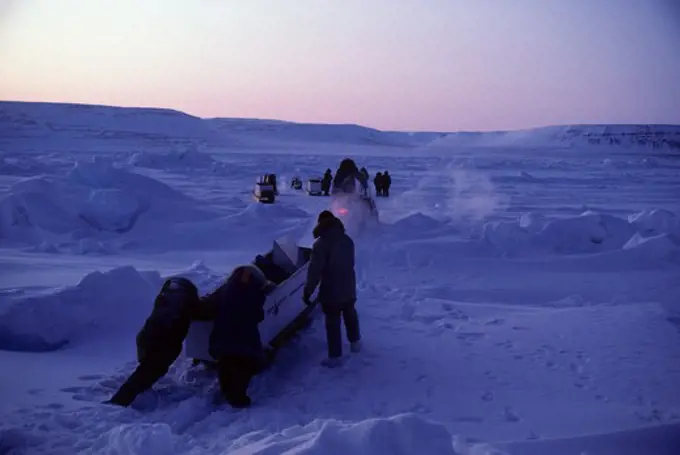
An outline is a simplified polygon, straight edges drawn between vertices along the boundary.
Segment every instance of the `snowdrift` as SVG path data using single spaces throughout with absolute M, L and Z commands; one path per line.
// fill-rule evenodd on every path
M 0 302 L 0 350 L 35 352 L 54 351 L 74 342 L 84 342 L 113 333 L 128 330 L 138 330 L 145 318 L 150 312 L 154 298 L 162 283 L 160 275 L 155 272 L 140 273 L 132 267 L 119 267 L 103 273 L 98 271 L 90 273 L 74 286 L 61 288 L 52 293 L 19 298 L 7 298 Z
M 200 209 L 199 202 L 154 179 L 96 162 L 79 162 L 64 176 L 49 177 L 45 176 L 31 177 L 18 182 L 11 187 L 7 196 L 0 200 L 0 239 L 33 243 L 58 242 L 64 239 L 75 240 L 92 237 L 103 233 L 120 234 L 129 232 L 141 223 L 154 224 L 179 222 L 211 218 L 212 214 Z
M 307 425 L 289 428 L 277 434 L 253 443 L 235 441 L 232 455 L 261 455 L 279 453 L 293 453 L 301 455 L 366 455 L 385 454 L 396 455 L 403 454 L 454 455 L 458 453 L 454 449 L 452 436 L 443 425 L 428 421 L 413 414 L 402 414 L 393 417 L 369 419 L 354 423 L 344 423 L 333 420 L 316 420 Z
M 610 433 L 590 435 L 568 438 L 500 444 L 497 446 L 508 451 L 510 455 L 572 455 L 581 454 L 604 455 L 641 455 L 645 454 L 664 455 L 676 455 L 680 446 L 680 424 L 666 424 Z
M 249 205 L 242 211 L 228 218 L 242 222 L 253 222 L 257 223 L 274 221 L 283 222 L 290 220 L 308 219 L 310 215 L 308 212 L 293 205 L 279 202 L 275 204 L 253 204 Z
M 57 164 L 53 162 L 46 163 L 32 156 L 7 154 L 4 155 L 0 154 L 0 175 L 29 176 L 52 172 Z
M 680 232 L 678 217 L 671 212 L 660 210 L 650 210 L 631 216 L 629 220 L 610 215 L 600 214 L 590 211 L 575 217 L 549 220 L 537 214 L 525 214 L 518 221 L 488 223 L 484 226 L 483 239 L 504 253 L 516 255 L 544 253 L 561 254 L 589 254 L 620 250 L 641 252 L 649 257 L 650 254 L 659 259 L 677 258 L 680 247 L 678 240 Z
M 348 454 L 365 455 L 406 455 L 416 454 L 441 455 L 509 455 L 483 444 L 468 444 L 451 435 L 443 425 L 420 417 L 412 413 L 404 413 L 389 417 L 368 419 L 356 422 L 344 422 L 332 419 L 317 419 L 307 424 L 288 427 L 266 437 L 264 431 L 256 431 L 245 434 L 226 446 L 220 427 L 213 430 L 217 437 L 215 443 L 201 444 L 201 453 L 227 453 L 231 455 L 268 455 L 272 454 L 321 455 L 344 455 Z M 75 447 L 80 447 L 79 454 L 136 455 L 160 455 L 196 452 L 196 440 L 190 435 L 175 431 L 172 424 L 163 422 L 143 423 L 131 423 L 125 422 L 104 431 L 100 428 L 91 444 L 85 445 L 79 440 Z M 46 441 L 44 429 L 42 434 L 28 428 L 11 428 L 0 432 L 0 452 L 5 453 L 41 448 Z M 51 447 L 50 453 L 73 453 L 73 441 L 66 439 Z M 68 424 L 69 418 L 56 418 L 57 424 L 51 424 L 47 427 L 57 426 L 61 422 Z
M 131 155 L 127 160 L 127 164 L 134 167 L 148 168 L 162 170 L 183 171 L 222 172 L 227 169 L 226 164 L 218 161 L 208 154 L 199 151 L 192 147 L 187 147 L 182 150 L 171 150 L 167 152 L 137 152 Z
M 399 219 L 392 224 L 393 228 L 403 232 L 405 234 L 410 233 L 413 235 L 421 235 L 425 232 L 429 232 L 435 230 L 439 230 L 446 227 L 448 224 L 448 220 L 439 220 L 420 212 L 416 212 Z

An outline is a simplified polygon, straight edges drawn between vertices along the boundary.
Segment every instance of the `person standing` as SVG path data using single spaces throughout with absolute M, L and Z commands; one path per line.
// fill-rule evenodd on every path
M 389 197 L 389 192 L 391 184 L 391 177 L 388 171 L 386 170 L 383 175 L 383 181 L 382 192 L 384 197 Z
M 360 172 L 355 162 L 350 157 L 342 160 L 333 179 L 331 192 L 332 194 L 345 193 L 356 193 L 356 184 L 361 177 Z
M 381 172 L 377 172 L 377 173 L 374 178 L 373 181 L 375 188 L 376 196 L 382 196 L 382 189 L 383 177 Z
M 359 175 L 359 182 L 360 180 L 362 194 L 367 197 L 369 193 L 369 186 L 370 176 L 366 168 L 362 167 L 360 170 Z
M 333 368 L 341 365 L 342 349 L 342 341 L 341 324 L 343 320 L 352 352 L 359 352 L 361 339 L 358 315 L 355 307 L 356 303 L 355 248 L 353 240 L 346 234 L 342 221 L 327 210 L 319 214 L 313 233 L 315 240 L 312 249 L 311 257 L 303 293 L 303 299 L 307 305 L 311 304 L 310 298 L 318 285 L 319 287 L 318 299 L 324 312 L 328 354 L 322 365 Z
M 333 177 L 332 173 L 330 169 L 327 169 L 324 174 L 322 181 L 322 189 L 324 196 L 329 196 L 332 182 L 333 181 Z

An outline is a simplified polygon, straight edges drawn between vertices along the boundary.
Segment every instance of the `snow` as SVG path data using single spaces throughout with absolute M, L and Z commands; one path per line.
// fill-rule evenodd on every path
M 0 101 L 0 150 L 11 149 L 32 152 L 36 150 L 80 150 L 85 147 L 95 147 L 101 151 L 115 152 L 125 150 L 136 165 L 157 166 L 158 153 L 168 154 L 168 167 L 183 161 L 187 149 L 217 149 L 228 147 L 240 153 L 258 149 L 296 153 L 301 148 L 325 146 L 325 153 L 343 154 L 348 146 L 366 153 L 385 155 L 424 149 L 440 150 L 463 147 L 483 148 L 568 147 L 598 146 L 621 148 L 645 148 L 677 151 L 680 147 L 680 125 L 557 125 L 514 131 L 470 132 L 422 132 L 384 131 L 353 124 L 315 124 L 257 119 L 225 118 L 200 118 L 170 109 L 138 108 L 75 104 Z M 645 165 L 655 167 L 659 164 L 654 157 L 645 157 Z M 601 160 L 614 167 L 619 164 L 607 156 Z
M 671 145 L 677 126 L 563 127 L 500 136 L 488 133 L 443 137 L 438 133 L 388 133 L 355 126 L 309 125 L 239 119 L 200 119 L 172 111 L 21 103 L 1 103 L 0 139 L 0 453 L 11 454 L 346 454 L 624 454 L 677 454 L 680 430 L 680 251 L 678 162 Z M 219 403 L 214 375 L 181 357 L 164 379 L 127 409 L 103 405 L 135 367 L 135 338 L 165 277 L 182 274 L 196 283 L 203 294 L 214 288 L 235 265 L 247 263 L 281 237 L 305 238 L 319 211 L 330 207 L 330 198 L 308 196 L 286 186 L 292 177 L 315 175 L 338 166 L 339 153 L 348 154 L 372 173 L 388 169 L 394 178 L 390 197 L 376 199 L 381 222 L 357 236 L 357 278 L 364 349 L 333 371 L 318 365 L 326 351 L 322 314 L 279 354 L 273 368 L 252 381 L 253 408 L 235 411 Z M 277 172 L 282 191 L 274 205 L 256 204 L 249 195 L 256 178 L 266 172 Z M 601 144 L 595 138 L 629 138 Z
M 511 251 L 526 252 L 531 249 L 538 249 L 544 253 L 549 252 L 563 254 L 592 253 L 618 249 L 624 246 L 633 235 L 635 231 L 628 221 L 615 216 L 594 213 L 589 211 L 584 213 L 580 216 L 547 221 L 543 227 L 539 228 L 540 221 L 533 219 L 527 221 L 526 217 L 515 222 L 504 222 L 486 225 L 486 236 L 488 240 L 502 250 Z M 528 225 L 523 227 L 523 223 Z
M 78 161 L 65 175 L 27 177 L 11 185 L 7 194 L 0 198 L 0 242 L 18 241 L 24 243 L 46 245 L 58 241 L 62 247 L 79 242 L 91 242 L 93 236 L 103 233 L 122 233 L 152 227 L 158 228 L 159 223 L 190 221 L 200 218 L 207 219 L 211 217 L 210 212 L 200 210 L 201 203 L 156 180 L 115 167 L 100 160 L 89 162 Z M 52 246 L 48 248 L 59 250 L 59 247 Z
M 88 274 L 75 286 L 62 288 L 53 293 L 7 299 L 0 318 L 0 350 L 38 352 L 58 350 L 67 344 L 90 340 L 94 337 L 110 335 L 110 331 L 115 331 L 132 323 L 141 324 L 152 308 L 149 304 L 153 299 L 160 284 L 159 274 L 142 275 L 132 267 L 121 267 L 103 273 L 96 271 Z
M 561 126 L 550 126 L 517 131 L 477 132 L 460 132 L 447 134 L 436 139 L 432 144 L 438 147 L 571 147 L 581 147 L 591 145 L 620 147 L 645 147 L 655 149 L 668 149 L 677 150 L 680 146 L 680 126 L 676 125 L 565 125 Z M 607 165 L 613 165 L 612 161 L 608 158 L 604 160 Z M 648 163 L 655 161 L 650 157 Z

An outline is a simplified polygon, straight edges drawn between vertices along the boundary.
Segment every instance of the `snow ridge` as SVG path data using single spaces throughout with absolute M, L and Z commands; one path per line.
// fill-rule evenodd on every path
M 680 125 L 619 125 L 615 124 L 551 126 L 513 131 L 475 132 L 411 132 L 383 131 L 358 125 L 299 123 L 276 120 L 229 118 L 212 118 L 204 119 L 171 109 L 118 107 L 78 104 L 1 101 L 0 106 L 0 151 L 11 146 L 27 149 L 36 148 L 49 137 L 51 145 L 95 143 L 109 148 L 132 143 L 150 148 L 184 146 L 191 144 L 204 147 L 265 147 L 283 143 L 318 143 L 405 148 L 492 147 L 558 146 L 563 147 L 601 146 L 635 147 L 680 150 Z

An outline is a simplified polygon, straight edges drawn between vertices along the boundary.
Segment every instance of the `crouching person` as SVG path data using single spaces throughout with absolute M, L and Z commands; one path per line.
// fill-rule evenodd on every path
M 147 318 L 136 338 L 137 349 L 138 367 L 107 403 L 123 406 L 129 406 L 138 395 L 149 389 L 162 377 L 167 373 L 170 367 L 181 354 L 183 343 L 193 319 L 211 319 L 210 310 L 200 305 L 197 287 L 188 278 L 174 277 L 165 281 L 155 301 L 151 315 Z
M 209 353 L 217 362 L 220 389 L 225 399 L 233 408 L 244 408 L 250 406 L 251 400 L 247 393 L 252 377 L 262 371 L 266 365 L 267 361 L 259 333 L 259 323 L 264 320 L 264 304 L 267 295 L 276 285 L 269 281 L 260 269 L 253 265 L 244 265 L 234 269 L 227 281 L 213 292 L 202 299 L 205 304 L 217 308 L 214 324 L 209 341 Z

